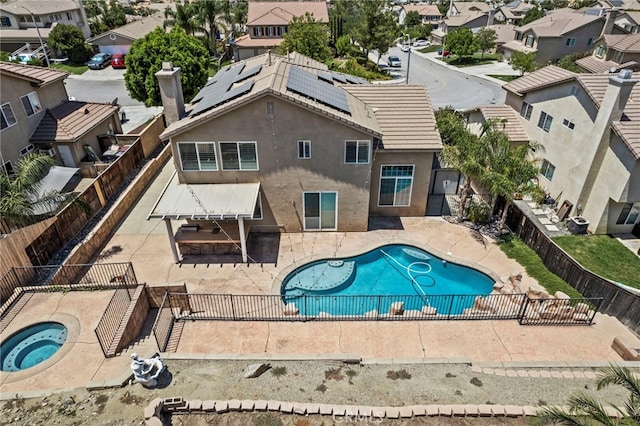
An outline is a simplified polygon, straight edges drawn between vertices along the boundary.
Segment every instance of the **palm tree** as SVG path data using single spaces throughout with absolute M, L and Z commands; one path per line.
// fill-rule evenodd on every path
M 210 51 L 216 56 L 216 43 L 217 35 L 227 30 L 227 25 L 230 20 L 230 6 L 228 0 L 202 0 L 194 4 L 197 11 L 195 21 L 198 25 L 198 29 L 205 33 L 210 44 Z
M 241 28 L 246 24 L 248 11 L 248 2 L 245 0 L 240 0 L 235 2 L 230 11 L 229 16 L 229 23 L 231 27 L 231 31 L 234 38 L 237 38 L 237 35 L 241 32 Z
M 47 155 L 31 153 L 17 162 L 15 174 L 11 175 L 0 173 L 0 215 L 12 226 L 21 227 L 34 223 L 43 218 L 40 212 L 48 212 L 55 211 L 71 198 L 72 194 L 64 194 L 54 190 L 43 194 L 41 180 L 47 175 L 51 166 L 55 165 L 55 161 Z M 84 201 L 78 198 L 78 204 L 85 211 L 90 208 Z
M 170 19 L 165 19 L 164 24 L 164 28 L 179 26 L 189 35 L 194 35 L 198 26 L 196 20 L 197 10 L 195 4 L 190 3 L 185 0 L 183 3 L 176 3 L 176 9 L 175 11 L 168 7 L 164 11 L 165 18 L 172 18 Z
M 615 365 L 611 365 L 600 370 L 597 387 L 598 391 L 611 384 L 621 385 L 629 391 L 630 395 L 623 408 L 613 406 L 614 410 L 619 414 L 620 418 L 611 418 L 602 402 L 585 392 L 579 392 L 571 396 L 568 400 L 568 410 L 564 410 L 558 407 L 546 407 L 539 411 L 530 423 L 534 425 L 560 424 L 564 425 L 587 426 L 593 425 L 622 426 L 640 425 L 640 376 L 634 374 L 628 368 Z

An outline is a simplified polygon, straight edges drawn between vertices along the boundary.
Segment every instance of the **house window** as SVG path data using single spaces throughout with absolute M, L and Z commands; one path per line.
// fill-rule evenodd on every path
M 0 167 L 0 171 L 6 174 L 7 175 L 11 175 L 14 173 L 11 161 L 7 161 L 2 165 Z
M 521 105 L 520 115 L 524 118 L 528 120 L 530 119 L 532 112 L 533 108 L 534 107 L 526 102 L 523 102 L 522 107 Z
M 1 112 L 0 117 L 0 130 L 3 130 L 7 128 L 12 126 L 17 123 L 13 110 L 10 103 L 4 103 L 0 108 Z
M 555 166 L 553 165 L 545 159 L 542 164 L 540 171 L 540 172 L 547 180 L 551 181 L 553 177 L 555 170 Z
M 321 192 L 303 192 L 303 208 L 304 230 L 337 230 L 337 211 L 338 193 L 331 191 Z
M 257 147 L 256 142 L 220 142 L 220 150 L 223 170 L 258 170 Z
M 287 33 L 287 27 L 285 26 L 279 26 L 278 29 L 278 35 L 281 36 L 285 36 L 283 35 Z
M 622 62 L 622 58 L 623 52 L 619 51 L 614 51 L 612 59 L 615 62 L 620 63 Z
M 627 225 L 634 224 L 638 218 L 640 214 L 640 203 L 631 204 L 631 203 L 624 204 L 620 214 L 615 224 L 622 225 Z
M 567 37 L 565 44 L 567 46 L 574 46 L 576 43 L 576 38 L 572 37 L 568 38 Z
M 66 14 L 67 18 L 67 20 L 72 20 L 72 16 L 71 13 L 67 12 Z
M 535 37 L 533 35 L 529 35 L 526 37 L 525 46 L 529 47 L 533 47 Z
M 604 45 L 599 45 L 596 49 L 594 55 L 599 58 L 603 58 L 605 54 L 606 49 Z
M 35 92 L 32 92 L 22 97 L 21 96 L 21 100 L 27 116 L 31 116 L 38 113 L 38 112 L 43 111 L 37 95 Z
M 261 37 L 263 35 L 262 28 L 263 27 L 254 27 L 253 30 L 253 35 L 257 37 Z
M 22 158 L 23 157 L 25 156 L 35 149 L 34 145 L 33 144 L 29 144 L 20 150 L 20 154 Z
M 311 157 L 311 141 L 309 140 L 299 140 L 298 143 L 298 158 L 301 159 L 310 159 Z
M 576 86 L 572 86 L 571 89 L 570 93 L 574 96 L 578 94 L 578 87 Z
M 594 44 L 595 40 L 593 37 L 589 37 L 591 38 L 588 38 L 587 42 L 587 46 L 590 46 Z
M 381 171 L 379 197 L 379 206 L 410 206 L 414 169 L 414 165 L 392 165 L 390 166 L 382 166 Z
M 565 118 L 563 121 L 563 125 L 571 130 L 573 130 L 575 126 L 576 125 L 572 122 Z
M 193 142 L 189 143 L 178 143 L 178 148 L 181 166 L 183 171 L 202 171 L 209 170 L 214 171 L 218 170 L 214 142 Z
M 345 141 L 345 163 L 350 164 L 365 164 L 369 162 L 370 141 Z
M 267 101 L 266 104 L 267 115 L 274 115 L 275 111 L 275 109 L 274 102 L 270 101 Z
M 256 205 L 255 206 L 254 211 L 250 219 L 251 220 L 259 220 L 263 219 L 262 212 L 262 207 L 261 196 L 259 192 L 257 199 Z
M 268 32 L 268 36 L 273 37 L 275 34 L 275 27 L 267 27 Z
M 11 22 L 9 18 L 5 16 L 1 16 L 0 19 L 0 27 L 11 27 Z
M 540 115 L 540 117 L 537 126 L 542 129 L 546 132 L 548 133 L 550 129 L 552 123 L 553 117 L 543 111 L 542 111 Z

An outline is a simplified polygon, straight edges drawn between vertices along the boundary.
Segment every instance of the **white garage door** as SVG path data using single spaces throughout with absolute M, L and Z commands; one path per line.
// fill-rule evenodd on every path
M 128 51 L 130 47 L 129 45 L 106 45 L 108 46 L 101 45 L 99 48 L 100 53 L 107 53 L 112 54 L 112 55 L 117 53 L 124 54 L 128 53 Z

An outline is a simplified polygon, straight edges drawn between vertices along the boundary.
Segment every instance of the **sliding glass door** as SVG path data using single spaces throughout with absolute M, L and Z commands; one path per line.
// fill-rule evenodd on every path
M 305 192 L 303 195 L 304 227 L 305 230 L 337 230 L 337 192 Z

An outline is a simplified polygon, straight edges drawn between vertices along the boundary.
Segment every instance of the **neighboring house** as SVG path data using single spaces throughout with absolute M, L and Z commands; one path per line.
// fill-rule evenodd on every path
M 110 105 L 68 101 L 68 96 L 63 80 L 68 76 L 68 72 L 40 67 L 4 62 L 0 62 L 1 90 L 1 102 L 0 155 L 3 169 L 11 172 L 20 158 L 35 150 L 43 151 L 56 158 L 65 166 L 78 167 L 84 151 L 84 145 L 89 145 L 99 155 L 103 152 L 99 143 L 98 135 L 121 133 L 121 127 L 117 112 L 117 107 Z
M 74 25 L 81 29 L 86 38 L 90 36 L 90 28 L 83 5 L 81 0 L 15 0 L 0 4 L 0 47 L 1 51 L 13 52 L 21 48 L 27 43 L 35 48 L 40 46 L 38 33 L 36 27 L 40 30 L 40 35 L 46 44 L 51 27 L 56 24 Z
M 432 25 L 433 29 L 438 28 L 439 23 L 442 19 L 442 15 L 436 5 L 403 5 L 399 13 L 399 24 L 404 25 L 407 13 L 414 11 L 418 13 L 421 19 L 421 23 L 424 25 Z
M 495 42 L 496 49 L 496 53 L 504 54 L 503 45 L 515 39 L 516 26 L 512 24 L 495 24 L 490 26 L 487 26 L 487 28 L 492 29 L 496 32 L 497 38 Z
M 634 70 L 640 70 L 640 33 L 624 35 L 614 34 L 604 35 L 597 40 L 595 49 L 592 55 L 577 60 L 576 64 L 580 67 L 583 72 L 595 73 L 599 74 L 604 73 L 614 73 L 626 68 Z
M 569 202 L 572 206 L 571 215 L 583 216 L 589 223 L 589 231 L 595 233 L 630 233 L 640 220 L 640 85 L 636 84 L 640 75 L 624 70 L 617 75 L 589 74 L 578 74 L 553 66 L 548 66 L 502 86 L 507 92 L 506 103 L 520 114 L 520 120 L 531 140 L 541 145 L 543 149 L 537 151 L 541 167 L 539 181 L 559 203 Z
M 489 4 L 482 2 L 473 1 L 469 2 L 453 2 L 446 16 L 441 22 L 438 28 L 432 32 L 431 37 L 432 41 L 437 44 L 442 44 L 447 34 L 452 31 L 464 27 L 473 29 L 482 27 L 493 24 L 493 15 L 494 11 Z
M 590 51 L 598 37 L 602 34 L 605 23 L 605 16 L 571 9 L 558 9 L 537 20 L 516 29 L 516 39 L 503 45 L 505 56 L 507 58 L 517 51 L 526 53 L 535 52 L 536 56 L 536 62 L 540 65 L 554 63 L 564 56 L 580 52 Z
M 288 26 L 293 18 L 303 16 L 307 13 L 312 14 L 316 22 L 325 24 L 329 22 L 327 3 L 323 1 L 317 2 L 308 1 L 294 2 L 265 2 L 249 1 L 246 28 L 246 34 L 234 41 L 234 60 L 241 60 L 262 54 L 279 46 L 288 30 Z
M 442 146 L 426 87 L 413 85 L 369 85 L 365 80 L 331 71 L 323 64 L 298 54 L 287 57 L 265 54 L 222 68 L 185 109 L 179 92 L 179 69 L 168 68 L 157 72 L 168 126 L 160 138 L 169 140 L 173 151 L 176 173 L 148 217 L 166 220 L 173 248 L 174 238 L 170 220 L 189 219 L 189 229 L 181 228 L 175 236 L 182 254 L 220 253 L 219 245 L 240 248 L 246 262 L 246 236 L 250 232 L 367 231 L 369 216 L 423 216 L 426 211 L 433 159 Z
M 621 10 L 640 10 L 640 2 L 637 0 L 599 0 L 591 7 L 595 7 L 605 9 L 611 9 L 615 8 Z
M 615 20 L 615 26 L 630 34 L 635 34 L 640 32 L 640 10 L 634 11 L 626 11 L 618 16 Z
M 91 38 L 86 41 L 99 49 L 99 52 L 104 53 L 114 54 L 118 53 L 123 54 L 127 54 L 132 44 L 137 40 L 144 37 L 158 27 L 162 27 L 165 19 L 163 13 L 158 13 L 129 22 L 123 26 L 106 32 Z
M 521 122 L 517 113 L 509 105 L 492 105 L 481 107 L 471 110 L 465 112 L 468 127 L 471 132 L 480 136 L 484 124 L 491 121 L 496 123 L 496 129 L 505 133 L 510 142 L 515 146 L 529 143 L 530 139 Z
M 532 4 L 523 2 L 525 1 L 516 0 L 512 2 L 505 5 L 499 7 L 497 11 L 495 12 L 494 21 L 495 22 L 507 24 L 513 24 L 517 25 L 524 17 L 528 11 L 532 8 Z

